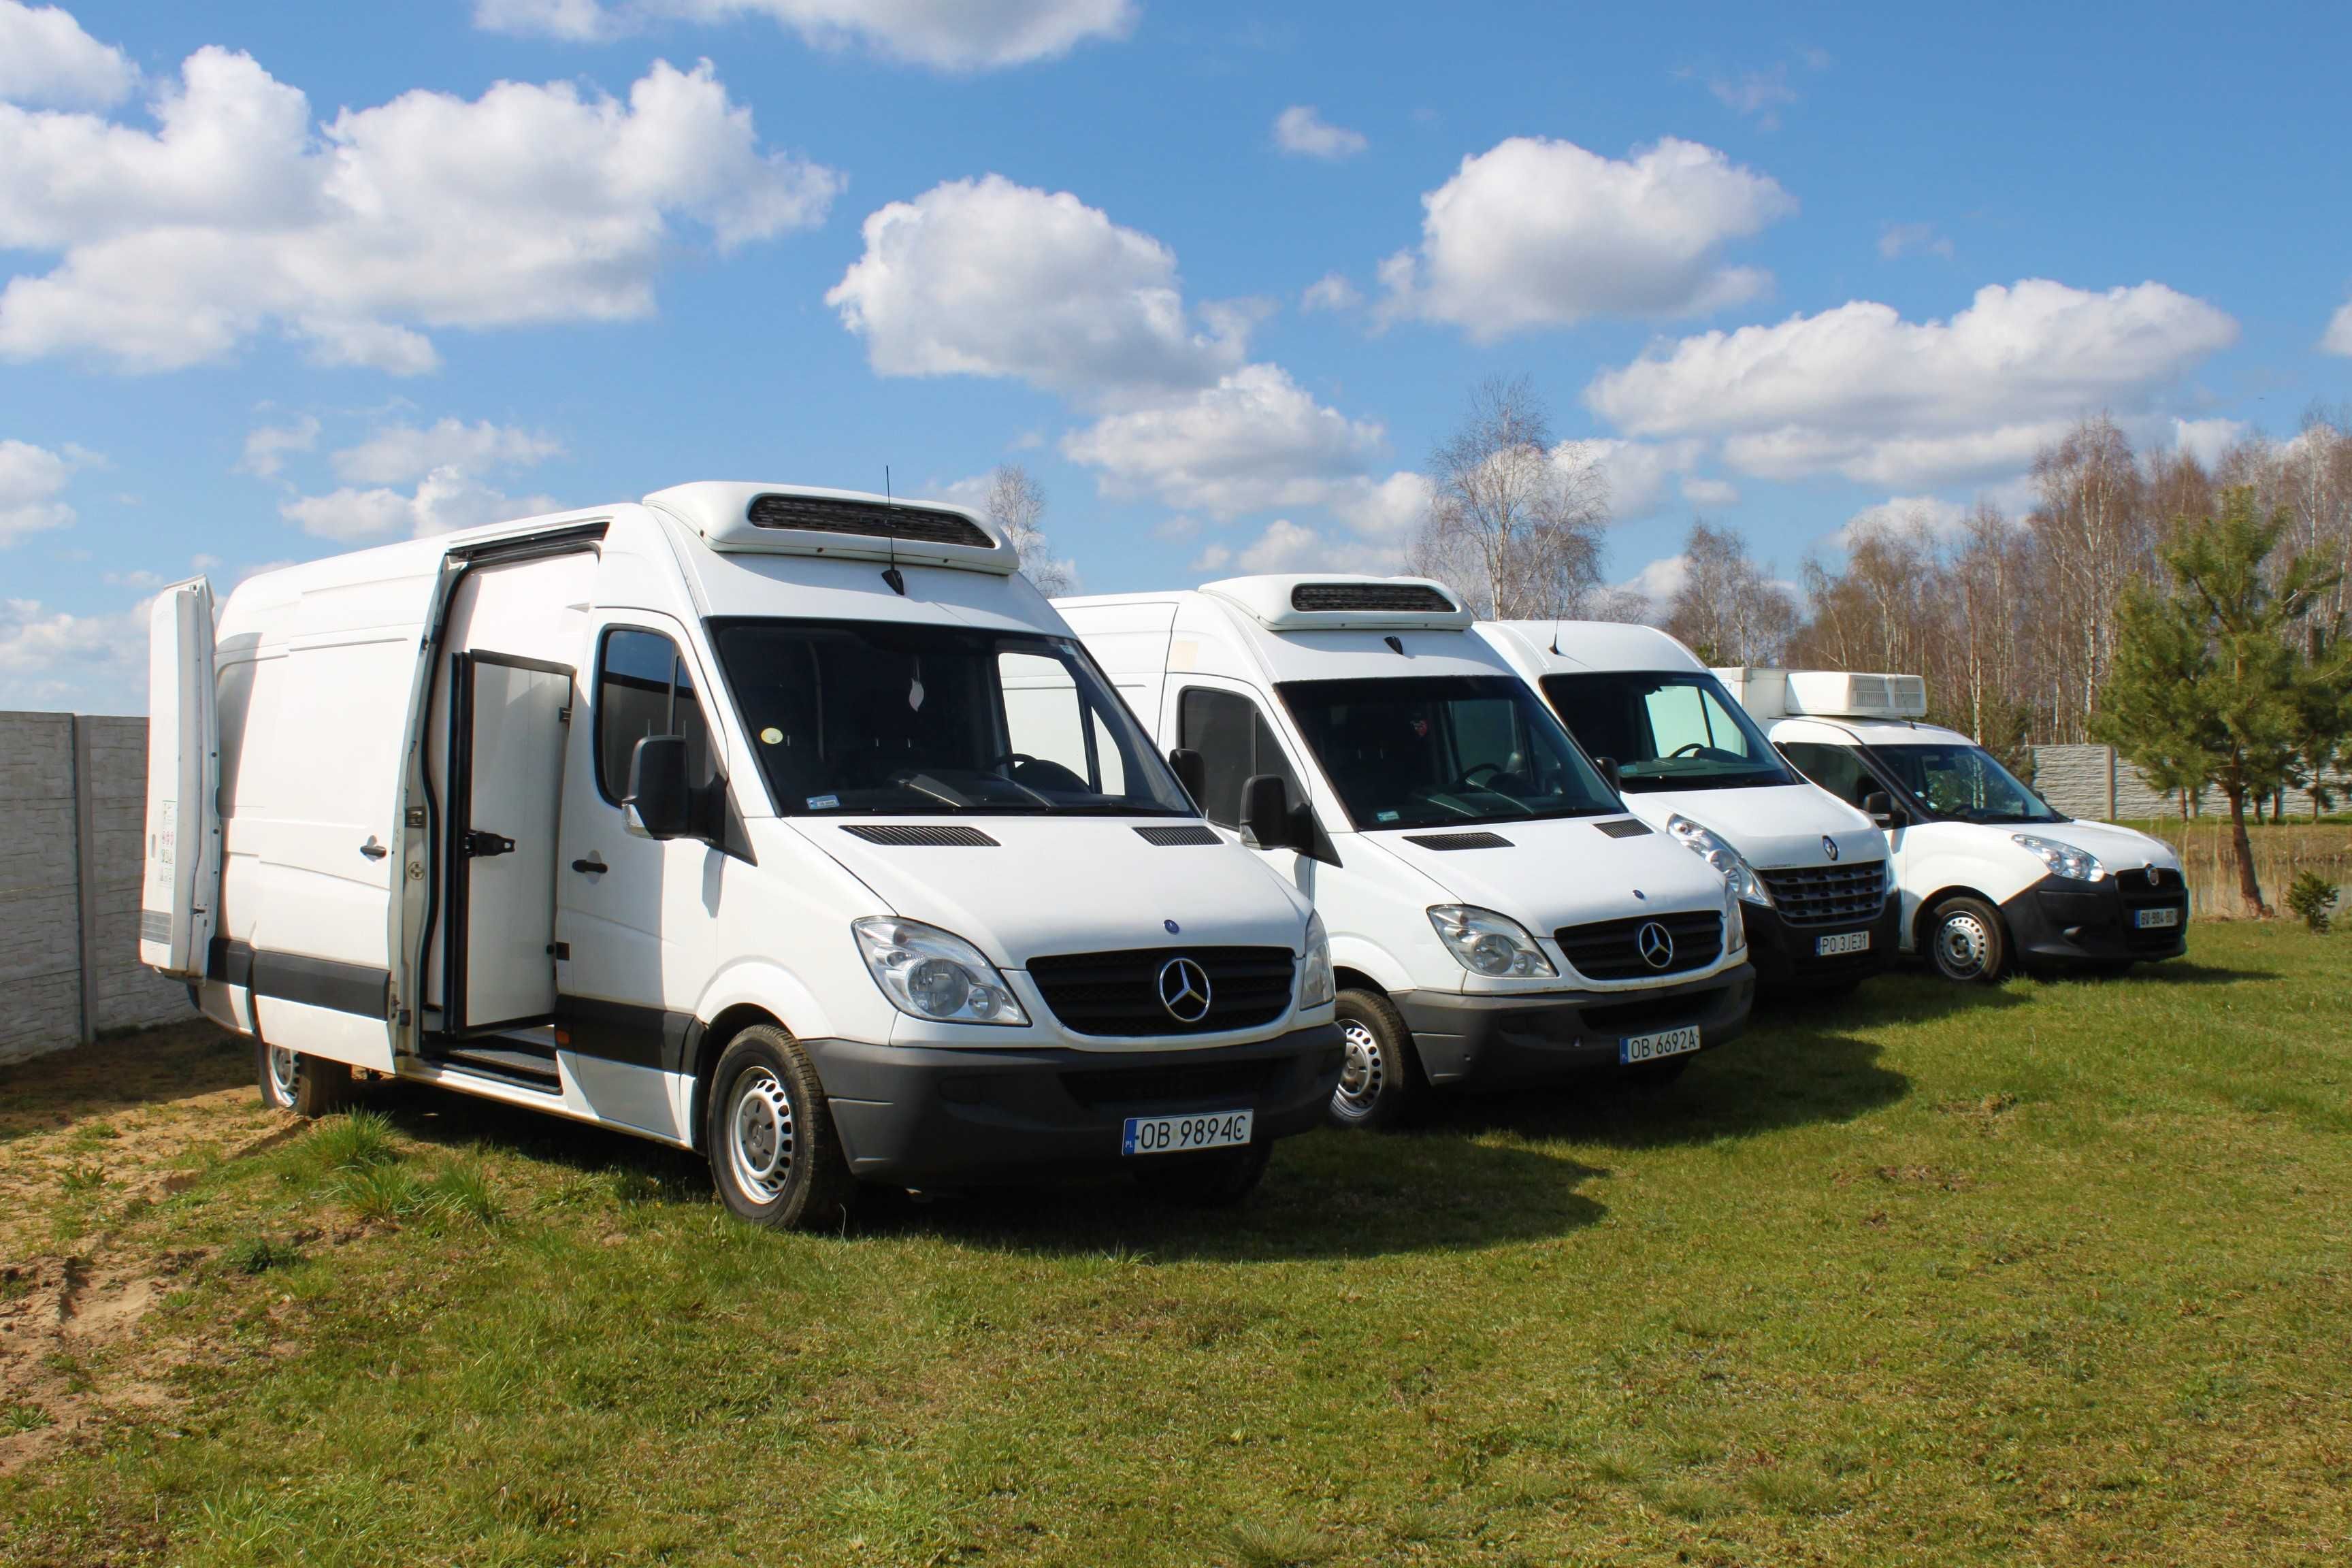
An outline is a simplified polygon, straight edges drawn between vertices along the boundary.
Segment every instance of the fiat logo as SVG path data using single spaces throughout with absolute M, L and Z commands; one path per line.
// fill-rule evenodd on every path
M 1670 933 L 1662 924 L 1654 921 L 1644 922 L 1636 932 L 1636 945 L 1641 957 L 1654 970 L 1664 970 L 1673 962 L 1674 943 Z
M 1827 858 L 1832 862 L 1838 861 L 1840 855 L 1840 848 L 1832 838 L 1825 835 L 1821 841 L 1822 847 Z
M 1181 957 L 1169 961 L 1159 973 L 1157 991 L 1163 1006 L 1171 1017 L 1183 1024 L 1198 1023 L 1207 1016 L 1211 1004 L 1211 984 L 1202 966 L 1188 957 Z

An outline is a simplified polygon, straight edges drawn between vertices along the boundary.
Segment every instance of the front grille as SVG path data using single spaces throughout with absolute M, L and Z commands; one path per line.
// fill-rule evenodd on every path
M 1584 976 L 1596 980 L 1640 979 L 1683 973 L 1706 967 L 1719 956 L 1723 939 L 1721 913 L 1711 911 L 1685 911 L 1609 921 L 1558 930 L 1554 935 L 1568 961 Z M 1638 940 L 1643 928 L 1654 924 L 1663 928 L 1672 942 L 1672 953 L 1664 964 L 1654 964 L 1643 957 Z
M 1255 1100 L 1282 1062 L 1261 1058 L 1135 1068 L 1101 1068 L 1068 1071 L 1060 1075 L 1062 1083 L 1074 1099 L 1086 1107 L 1178 1104 L 1204 1101 L 1233 1103 Z
M 1758 876 L 1772 898 L 1776 908 L 1786 923 L 1796 926 L 1852 925 L 1875 921 L 1884 909 L 1885 889 L 1884 861 L 1866 862 L 1758 871 Z
M 1255 1026 L 1274 1021 L 1291 1005 L 1295 955 L 1281 947 L 1169 947 L 1032 958 L 1027 970 L 1049 1008 L 1063 1025 L 1076 1033 L 1109 1037 L 1146 1037 L 1200 1034 Z M 1205 1015 L 1191 1022 L 1172 1015 L 1160 1000 L 1160 977 L 1164 967 L 1177 958 L 1190 958 L 1202 968 L 1209 983 L 1210 1004 Z
M 2152 867 L 2117 872 L 2116 879 L 2123 912 L 2123 935 L 2126 947 L 2131 951 L 2169 950 L 2183 939 L 2189 914 L 2189 900 L 2183 874 L 2174 868 Z M 2142 909 L 2169 907 L 2180 910 L 2181 925 L 2142 930 L 2137 925 L 2137 911 Z
M 1179 826 L 1139 826 L 1134 830 L 1148 842 L 1161 847 L 1205 846 L 1220 843 L 1219 837 L 1208 827 L 1197 825 Z
M 1454 851 L 1484 848 L 1507 848 L 1513 847 L 1510 841 L 1494 833 L 1482 831 L 1428 835 L 1407 835 L 1407 841 L 1422 847 L 1434 851 Z
M 769 530 L 834 532 L 868 538 L 896 538 L 931 543 L 994 550 L 996 542 L 989 534 L 961 514 L 917 506 L 879 504 L 868 501 L 765 493 L 753 498 L 747 510 L 747 520 L 755 527 Z
M 982 831 L 966 826 L 942 826 L 859 825 L 844 827 L 844 831 L 873 844 L 898 847 L 999 847 L 999 841 Z
M 1290 597 L 1293 610 L 1304 612 L 1384 611 L 1388 612 L 1449 613 L 1457 607 L 1442 590 L 1424 584 L 1373 582 L 1303 584 L 1294 586 Z

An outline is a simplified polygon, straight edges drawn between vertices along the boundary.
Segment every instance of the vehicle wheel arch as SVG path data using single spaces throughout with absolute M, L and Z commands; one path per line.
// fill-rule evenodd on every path
M 1941 903 L 1954 897 L 1973 898 L 1990 906 L 2002 918 L 2005 935 L 2013 935 L 2006 931 L 2007 918 L 2000 902 L 1975 886 L 1963 883 L 1954 883 L 1939 887 L 1920 898 L 1911 918 L 1911 938 L 1915 952 L 1924 952 L 1931 918 Z
M 698 1149 L 704 1141 L 703 1129 L 717 1065 L 731 1040 L 747 1027 L 768 1025 L 791 1035 L 793 1031 L 772 1011 L 756 1003 L 739 1003 L 727 1007 L 702 1026 L 693 1060 L 693 1084 L 688 1127 L 693 1144 Z
M 1391 994 L 1389 988 L 1381 984 L 1375 977 L 1351 966 L 1341 964 L 1334 967 L 1335 989 L 1341 991 L 1353 989 L 1370 991 L 1385 997 Z

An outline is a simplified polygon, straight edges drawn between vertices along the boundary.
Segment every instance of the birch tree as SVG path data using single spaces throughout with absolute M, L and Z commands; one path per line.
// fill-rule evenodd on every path
M 1480 616 L 1492 618 L 1553 618 L 1579 614 L 1601 588 L 1601 531 L 1609 516 L 1606 483 L 1595 455 L 1580 443 L 1555 446 L 1545 405 L 1526 378 L 1490 379 L 1475 389 L 1461 426 L 1431 457 L 1432 502 L 1406 550 L 1409 567 L 1452 586 Z
M 984 507 L 985 513 L 1016 552 L 1022 574 L 1047 597 L 1075 593 L 1078 578 L 1073 560 L 1054 558 L 1041 525 L 1047 500 L 1044 489 L 1023 466 L 1006 463 L 993 470 Z

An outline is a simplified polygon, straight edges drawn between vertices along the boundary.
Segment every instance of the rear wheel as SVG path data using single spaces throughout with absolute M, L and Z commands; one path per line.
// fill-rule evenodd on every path
M 746 1028 L 730 1039 L 716 1068 L 704 1128 L 705 1142 L 717 1192 L 727 1207 L 740 1218 L 768 1228 L 827 1229 L 838 1226 L 846 1215 L 856 1184 L 845 1163 L 815 1069 L 804 1051 L 783 1030 L 761 1024 Z
M 1399 1126 L 1408 1118 L 1422 1091 L 1410 1032 L 1394 1005 L 1380 993 L 1363 989 L 1342 990 L 1337 1000 L 1336 1019 L 1342 1035 L 1344 1052 L 1341 1074 L 1328 1107 L 1330 1124 L 1344 1129 L 1377 1129 Z
M 258 1086 L 265 1104 L 311 1120 L 346 1108 L 354 1097 L 355 1087 L 349 1065 L 302 1055 L 289 1048 L 256 1039 Z
M 1150 1156 L 1135 1166 L 1134 1176 L 1146 1192 L 1163 1201 L 1203 1207 L 1230 1206 L 1242 1201 L 1258 1184 L 1270 1157 L 1271 1143 L 1257 1141 L 1244 1147 L 1179 1155 Z
M 2009 960 L 2007 934 L 1999 912 L 1990 904 L 1973 896 L 1960 895 L 1947 899 L 1935 907 L 1927 922 L 1923 944 L 1935 969 L 1943 978 L 1962 983 L 1994 983 L 2002 976 Z

